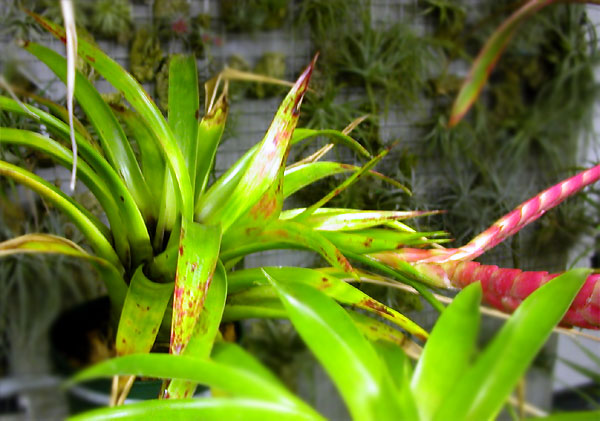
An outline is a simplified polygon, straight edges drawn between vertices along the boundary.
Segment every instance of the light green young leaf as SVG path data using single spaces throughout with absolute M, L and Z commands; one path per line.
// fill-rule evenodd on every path
M 533 359 L 564 315 L 589 273 L 588 269 L 575 269 L 555 278 L 532 293 L 519 307 L 483 352 L 472 367 L 465 372 L 451 393 L 446 396 L 434 418 L 438 420 L 456 419 L 473 420 L 491 419 L 497 414 Z
M 470 365 L 475 349 L 479 330 L 480 318 L 479 308 L 482 294 L 481 284 L 475 283 L 470 285 L 458 294 L 452 302 L 444 311 L 436 323 L 424 348 L 423 353 L 416 367 L 411 383 L 412 391 L 418 405 L 420 420 L 431 420 L 444 400 L 452 391 Z
M 280 282 L 266 272 L 266 276 L 277 290 L 295 328 L 322 365 L 336 385 L 354 419 L 367 420 L 396 420 L 402 418 L 402 410 L 397 403 L 393 383 L 385 366 L 371 345 L 363 336 L 343 309 L 331 299 L 312 287 L 301 284 Z
M 323 420 L 307 413 L 284 405 L 261 400 L 235 398 L 213 398 L 206 399 L 182 400 L 152 400 L 124 406 L 98 409 L 70 417 L 67 421 L 102 421 L 118 419 L 125 419 L 133 421 L 146 421 L 151 413 L 153 419 L 179 421 L 197 420 L 212 421 L 261 421 L 270 420 L 293 421 L 302 421 Z

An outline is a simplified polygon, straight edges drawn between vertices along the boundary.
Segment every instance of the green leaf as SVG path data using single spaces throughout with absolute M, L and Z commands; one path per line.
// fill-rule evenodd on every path
M 370 297 L 358 289 L 338 278 L 313 269 L 286 267 L 276 268 L 266 268 L 270 275 L 275 277 L 279 282 L 292 283 L 301 283 L 322 291 L 326 295 L 344 304 L 351 305 L 370 312 L 388 320 L 418 337 L 424 340 L 428 335 L 426 331 L 402 314 Z M 266 285 L 267 279 L 260 268 L 232 272 L 229 280 L 232 292 L 238 290 L 240 281 L 243 285 L 253 284 Z M 235 295 L 231 295 L 230 302 L 236 303 Z M 247 293 L 253 290 L 246 290 L 245 300 L 249 298 Z M 261 299 L 269 296 L 259 295 Z
M 444 311 L 436 323 L 426 344 L 416 367 L 411 385 L 413 393 L 418 404 L 420 420 L 431 420 L 436 413 L 444 399 L 451 393 L 469 367 L 474 354 L 479 331 L 480 319 L 479 307 L 481 302 L 482 291 L 480 283 L 474 283 L 461 291 Z
M 528 419 L 544 421 L 597 421 L 600 417 L 600 411 L 574 411 L 572 412 L 564 412 L 550 415 L 546 417 L 540 418 L 528 418 Z
M 72 220 L 86 238 L 90 245 L 99 256 L 109 262 L 121 271 L 122 265 L 109 240 L 111 234 L 106 227 L 94 216 L 53 185 L 32 173 L 19 167 L 0 160 L 0 175 L 3 175 L 30 188 L 39 194 L 59 209 Z
M 198 318 L 189 341 L 182 354 L 198 358 L 209 358 L 213 345 L 218 334 L 227 295 L 227 277 L 223 265 L 219 262 L 214 273 L 212 280 L 207 290 L 203 308 Z M 168 386 L 166 395 L 170 398 L 185 398 L 193 396 L 194 391 L 196 387 L 196 383 L 177 380 L 172 380 Z
M 316 137 L 325 136 L 335 142 L 339 142 L 349 147 L 359 154 L 367 158 L 371 158 L 371 156 L 367 150 L 358 142 L 351 137 L 345 134 L 341 131 L 328 129 L 320 130 L 301 128 L 297 128 L 294 132 L 292 139 L 292 144 L 295 144 L 303 140 Z
M 181 400 L 152 400 L 118 407 L 97 409 L 70 417 L 68 421 L 101 421 L 119 419 L 146 421 L 151 413 L 153 419 L 166 419 L 174 421 L 184 421 L 197 419 L 207 421 L 261 421 L 270 420 L 293 421 L 306 421 L 323 419 L 287 406 L 259 400 L 247 399 L 216 398 L 212 397 L 207 399 Z
M 79 176 L 83 182 L 95 196 L 105 212 L 109 221 L 111 228 L 111 233 L 115 243 L 115 249 L 120 259 L 124 264 L 128 264 L 130 256 L 129 244 L 127 240 L 125 228 L 117 205 L 112 195 L 103 179 L 98 176 L 88 165 L 85 161 L 79 160 L 77 166 L 79 172 Z M 24 146 L 30 148 L 40 151 L 44 153 L 63 166 L 69 169 L 73 164 L 73 158 L 71 153 L 68 149 L 51 139 L 39 134 L 25 130 L 14 129 L 10 128 L 3 128 L 0 132 L 0 143 L 6 143 Z
M 439 420 L 455 419 L 478 420 L 494 418 L 539 350 L 550 335 L 553 329 L 561 320 L 589 273 L 587 269 L 575 269 L 553 279 L 535 291 L 522 303 L 469 370 L 465 372 L 452 392 L 447 395 L 435 417 Z
M 121 176 L 142 212 L 147 218 L 155 216 L 156 204 L 152 203 L 149 190 L 144 179 L 130 144 L 121 126 L 109 107 L 102 98 L 94 86 L 81 73 L 77 72 L 75 87 L 75 96 L 79 105 L 83 108 L 100 140 L 106 157 L 112 166 Z M 30 42 L 26 44 L 24 48 L 43 62 L 65 83 L 66 77 L 66 60 L 53 50 L 38 44 Z
M 425 235 L 434 235 L 439 234 L 434 232 L 424 233 L 407 233 L 384 229 L 368 229 L 350 232 L 322 231 L 322 235 L 330 241 L 339 249 L 344 253 L 348 251 L 353 253 L 360 254 L 373 253 L 383 251 L 392 251 L 402 247 L 411 246 L 420 246 L 428 244 L 444 242 L 445 240 L 426 239 Z
M 79 372 L 69 380 L 67 385 L 100 377 L 111 377 L 117 375 L 131 375 L 169 379 L 183 379 L 219 389 L 236 397 L 241 397 L 259 399 L 283 405 L 291 409 L 304 410 L 305 405 L 295 397 L 282 393 L 280 387 L 274 386 L 270 380 L 266 380 L 246 370 L 241 370 L 235 367 L 212 361 L 179 355 L 165 354 L 136 354 L 116 358 L 102 362 Z
M 159 203 L 161 196 L 166 168 L 165 162 L 159 144 L 158 140 L 154 138 L 154 133 L 146 127 L 145 122 L 137 112 L 121 107 L 113 107 L 113 112 L 126 124 L 133 136 L 140 151 L 140 156 L 141 170 L 155 202 Z
M 129 191 L 123 181 L 106 161 L 102 155 L 83 137 L 76 133 L 75 138 L 78 143 L 78 150 L 80 154 L 90 166 L 106 184 L 117 202 L 121 202 L 120 210 L 122 219 L 125 226 L 132 253 L 132 262 L 134 267 L 150 257 L 152 253 L 149 235 L 142 215 Z M 24 105 L 29 111 L 39 117 L 42 122 L 49 128 L 68 138 L 69 134 L 69 127 L 61 121 L 49 114 L 32 106 Z M 21 107 L 12 99 L 0 95 L 0 108 L 21 114 L 27 115 Z
M 123 308 L 116 337 L 116 347 L 117 355 L 124 355 L 150 352 L 153 345 L 174 287 L 174 283 L 156 283 L 149 280 L 143 273 L 143 267 L 139 266 L 132 277 Z
M 195 56 L 171 55 L 169 60 L 168 121 L 179 148 L 182 152 L 189 176 L 193 194 L 196 170 L 196 157 L 198 129 L 199 102 L 198 81 Z M 161 201 L 157 232 L 162 236 L 162 231 L 172 229 L 178 214 L 176 196 L 171 173 L 167 170 L 165 176 L 165 184 Z
M 221 208 L 215 209 L 214 213 L 207 215 L 202 220 L 210 224 L 221 223 L 224 232 L 243 214 L 257 202 L 276 181 L 280 175 L 281 169 L 285 164 L 290 144 L 290 140 L 299 117 L 299 108 L 307 88 L 314 65 L 314 60 L 297 80 L 294 86 L 282 102 L 265 136 L 238 183 L 225 204 Z
M 294 217 L 294 220 L 298 222 L 305 220 L 322 207 L 334 197 L 338 195 L 343 191 L 351 186 L 380 161 L 390 151 L 386 149 L 364 165 L 360 170 L 354 173 L 321 199 Z
M 118 269 L 109 262 L 99 257 L 89 254 L 83 249 L 71 241 L 65 238 L 47 234 L 26 234 L 0 243 L 0 257 L 18 254 L 60 254 L 74 257 L 90 261 L 98 271 L 101 279 L 105 286 L 111 303 L 111 310 L 116 322 L 124 302 L 127 290 L 125 282 Z
M 412 367 L 410 361 L 401 348 L 389 342 L 384 342 L 378 341 L 373 344 L 377 352 L 384 361 L 394 381 L 397 391 L 397 398 L 403 411 L 403 419 L 412 420 L 420 420 L 417 409 L 417 405 L 413 394 L 410 387 L 410 380 L 412 372 Z
M 385 366 L 371 345 L 362 335 L 351 319 L 341 307 L 321 292 L 309 286 L 295 283 L 281 283 L 272 276 L 265 272 L 269 280 L 277 290 L 295 328 L 322 365 L 336 385 L 354 419 L 367 420 L 396 420 L 401 418 L 401 411 L 395 399 L 393 383 Z
M 339 268 L 350 274 L 353 274 L 353 269 L 343 254 L 330 242 L 319 233 L 299 223 L 288 221 L 277 221 L 272 223 L 256 236 L 252 236 L 252 231 L 245 237 L 237 236 L 237 243 L 229 239 L 228 244 L 224 243 L 221 253 L 221 260 L 226 261 L 241 256 L 260 251 L 283 247 L 307 249 L 315 251 L 325 258 L 332 266 Z
M 284 192 L 283 192 L 285 199 L 299 190 L 312 184 L 320 179 L 342 173 L 359 171 L 361 167 L 337 162 L 312 162 L 299 165 L 293 165 L 287 168 L 285 172 Z M 411 193 L 405 186 L 392 179 L 374 171 L 370 170 L 368 174 L 381 179 L 401 189 Z
M 211 226 L 192 222 L 184 224 L 181 231 L 173 304 L 172 332 L 170 350 L 174 354 L 181 354 L 189 341 L 199 316 L 203 310 L 207 290 L 209 289 L 218 258 L 221 239 L 221 230 L 219 226 Z
M 423 216 L 426 216 L 438 213 L 437 211 L 376 211 L 338 208 L 319 208 L 302 222 L 306 225 L 318 230 L 325 231 L 348 231 L 364 229 L 384 224 L 390 221 L 401 220 Z M 302 214 L 306 210 L 300 209 L 293 209 L 281 214 L 281 220 L 293 219 Z
M 557 2 L 550 1 L 528 0 L 506 20 L 501 25 L 487 40 L 472 66 L 467 77 L 462 85 L 453 105 L 449 122 L 450 127 L 456 125 L 464 116 L 468 111 L 479 95 L 500 56 L 522 22 L 535 13 L 546 6 Z
M 228 106 L 225 95 L 221 95 L 211 110 L 202 119 L 198 128 L 198 134 L 196 158 L 195 204 L 197 204 L 204 193 L 209 180 L 210 172 L 213 166 L 218 146 L 221 140 L 223 134 L 228 113 Z
M 132 75 L 127 72 L 117 63 L 98 48 L 85 40 L 80 39 L 78 45 L 78 54 L 119 91 L 121 91 L 126 99 L 134 109 L 138 111 L 159 142 L 166 160 L 177 181 L 178 200 L 182 203 L 181 209 L 185 220 L 192 220 L 193 210 L 193 193 L 191 183 L 183 155 L 170 128 L 154 102 Z M 64 29 L 36 14 L 28 12 L 34 19 L 54 36 L 61 40 L 65 39 Z

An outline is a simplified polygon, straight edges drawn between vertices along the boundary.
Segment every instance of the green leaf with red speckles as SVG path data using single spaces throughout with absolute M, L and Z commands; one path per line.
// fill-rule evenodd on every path
M 279 268 L 271 267 L 266 268 L 270 274 L 286 284 L 297 283 L 309 285 L 341 303 L 365 310 L 386 319 L 421 339 L 425 340 L 428 335 L 426 331 L 408 318 L 391 308 L 373 299 L 358 289 L 337 277 L 319 271 L 305 268 L 285 267 Z M 252 303 L 257 300 L 262 303 L 265 299 L 275 297 L 268 287 L 267 279 L 260 268 L 242 270 L 234 272 L 229 276 L 230 292 L 229 303 L 234 304 Z
M 324 161 L 322 162 L 313 162 L 292 166 L 286 169 L 285 174 L 284 189 L 283 194 L 285 198 L 290 196 L 299 190 L 323 178 L 343 173 L 360 171 L 360 167 L 352 165 L 335 162 Z M 410 194 L 410 190 L 406 187 L 397 181 L 377 172 L 370 170 L 368 174 L 384 181 Z
M 371 345 L 341 306 L 322 292 L 304 284 L 283 282 L 269 269 L 265 273 L 270 282 L 276 289 L 288 313 L 292 323 L 304 341 L 314 354 L 337 387 L 353 418 L 367 421 L 372 420 L 393 420 L 402 419 L 403 413 L 395 398 L 395 387 L 386 367 Z
M 221 228 L 217 225 L 205 225 L 197 223 L 184 221 L 181 231 L 181 236 L 179 246 L 173 303 L 173 316 L 172 321 L 170 351 L 174 354 L 181 354 L 191 337 L 200 314 L 203 309 L 207 291 L 211 283 L 219 255 L 219 251 L 221 240 Z
M 438 235 L 442 233 L 438 232 L 420 232 L 414 233 L 402 232 L 391 230 L 374 228 L 349 232 L 323 231 L 322 235 L 330 241 L 339 249 L 344 253 L 349 252 L 361 254 L 395 250 L 402 247 L 411 246 L 420 246 L 430 244 L 442 243 L 450 240 L 440 239 L 429 239 L 425 237 L 428 235 Z
M 206 298 L 204 302 L 204 306 L 198 318 L 192 334 L 188 343 L 183 352 L 183 355 L 190 356 L 197 358 L 207 358 L 210 356 L 218 331 L 222 319 L 227 293 L 227 278 L 225 270 L 222 264 L 218 263 L 211 282 L 206 293 Z M 185 398 L 193 396 L 196 387 L 196 383 L 182 380 L 172 380 L 168 386 L 166 395 L 170 398 Z
M 347 312 L 353 320 L 356 325 L 367 339 L 372 342 L 384 342 L 399 348 L 412 358 L 417 359 L 421 352 L 421 347 L 410 339 L 400 331 L 389 325 L 374 318 L 347 308 Z
M 167 306 L 173 292 L 174 283 L 156 283 L 149 280 L 143 273 L 143 266 L 139 266 L 132 277 L 123 308 L 116 336 L 116 350 L 118 356 L 139 353 L 149 353 L 155 340 Z
M 438 213 L 438 211 L 374 211 L 336 208 L 319 208 L 308 217 L 302 220 L 302 223 L 317 230 L 328 231 L 338 231 L 359 230 L 375 226 L 382 225 L 389 221 L 400 220 L 430 215 Z M 293 220 L 303 213 L 306 209 L 292 209 L 282 213 L 279 219 L 286 220 Z
M 281 167 L 285 165 L 291 138 L 299 117 L 299 111 L 302 100 L 307 89 L 314 65 L 314 59 L 299 78 L 280 106 L 264 138 L 253 156 L 239 182 L 222 208 L 215 209 L 213 213 L 205 216 L 202 220 L 211 224 L 220 223 L 225 233 L 239 217 L 258 202 L 265 193 L 276 181 L 279 176 Z
M 244 255 L 276 248 L 306 249 L 314 251 L 322 256 L 333 266 L 341 269 L 350 274 L 354 273 L 352 267 L 346 258 L 334 245 L 318 232 L 304 225 L 290 221 L 275 221 L 266 227 L 257 231 L 250 229 L 242 235 L 238 235 L 233 238 L 224 236 L 220 258 L 225 262 Z
M 83 108 L 100 140 L 102 148 L 107 159 L 111 165 L 119 174 L 129 189 L 139 208 L 146 218 L 154 217 L 157 211 L 156 204 L 152 203 L 149 189 L 142 174 L 130 144 L 121 126 L 109 107 L 92 84 L 81 73 L 77 72 L 75 84 L 75 97 L 79 105 Z M 47 65 L 62 81 L 66 81 L 66 60 L 53 50 L 33 42 L 24 44 L 25 49 Z
M 185 163 L 184 157 L 169 126 L 154 102 L 132 75 L 127 72 L 116 62 L 95 46 L 81 38 L 78 43 L 78 55 L 88 63 L 112 85 L 121 92 L 134 109 L 138 111 L 148 126 L 155 134 L 154 138 L 159 141 L 163 154 L 176 181 L 177 198 L 181 203 L 181 211 L 185 220 L 192 220 L 193 212 L 193 194 L 191 181 Z M 28 12 L 38 23 L 54 36 L 64 42 L 65 38 L 65 33 L 62 27 L 45 19 L 37 14 Z

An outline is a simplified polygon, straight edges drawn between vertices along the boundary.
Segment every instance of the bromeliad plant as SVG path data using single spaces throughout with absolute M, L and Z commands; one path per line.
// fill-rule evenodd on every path
M 266 370 L 239 347 L 222 341 L 218 328 L 222 322 L 259 317 L 289 317 L 339 387 L 353 417 L 360 419 L 438 418 L 453 414 L 468 419 L 494 415 L 547 335 L 576 298 L 563 324 L 598 327 L 598 276 L 581 272 L 567 273 L 539 289 L 523 305 L 496 345 L 470 368 L 466 357 L 474 347 L 466 341 L 462 366 L 469 387 L 458 387 L 450 394 L 433 379 L 418 380 L 436 365 L 450 335 L 439 333 L 443 345 L 428 345 L 420 362 L 409 394 L 406 354 L 417 358 L 429 333 L 408 318 L 352 286 L 351 282 L 368 281 L 397 286 L 397 280 L 410 285 L 441 312 L 444 308 L 428 288 L 445 288 L 481 280 L 486 297 L 509 299 L 509 310 L 552 276 L 477 267 L 469 261 L 515 232 L 573 193 L 600 178 L 600 165 L 549 189 L 508 215 L 462 249 L 440 249 L 442 232 L 416 232 L 400 220 L 426 214 L 418 211 L 368 211 L 324 207 L 328 201 L 364 175 L 383 177 L 370 169 L 388 153 L 382 152 L 360 168 L 334 162 L 318 161 L 331 146 L 286 168 L 286 160 L 292 145 L 321 134 L 350 146 L 365 155 L 369 154 L 344 132 L 295 128 L 315 61 L 306 68 L 283 101 L 263 139 L 209 187 L 209 178 L 227 115 L 226 88 L 220 93 L 218 77 L 207 83 L 204 117 L 200 118 L 195 59 L 176 55 L 170 60 L 168 115 L 167 120 L 135 79 L 95 46 L 79 39 L 78 53 L 123 95 L 131 107 L 109 107 L 88 80 L 77 74 L 74 95 L 94 129 L 95 137 L 81 125 L 74 125 L 79 178 L 97 198 L 105 213 L 108 225 L 54 186 L 23 168 L 0 161 L 0 173 L 33 189 L 73 220 L 94 252 L 90 253 L 63 238 L 39 234 L 22 236 L 1 244 L 2 253 L 61 253 L 92 261 L 105 283 L 111 302 L 116 329 L 115 348 L 119 357 L 80 375 L 79 380 L 98 375 L 114 375 L 113 404 L 122 404 L 137 374 L 165 378 L 162 400 L 108 411 L 113 416 L 141 418 L 173 410 L 181 417 L 229 418 L 234 415 L 248 419 L 269 416 L 281 419 L 320 419 L 320 415 L 288 391 Z M 2 128 L 0 141 L 40 150 L 67 167 L 75 160 L 64 144 L 69 138 L 69 125 L 41 109 L 4 96 L 0 98 L 0 109 L 33 117 L 46 127 L 51 136 L 20 129 Z M 315 251 L 331 266 L 322 270 L 286 267 L 231 270 L 247 254 L 275 248 L 301 248 Z M 283 211 L 283 200 L 316 180 L 339 173 L 352 174 L 342 184 L 309 207 Z M 502 366 L 490 387 L 483 372 L 494 358 L 518 347 L 544 319 L 544 326 L 518 366 Z M 68 80 L 66 59 L 51 50 L 34 42 L 24 42 L 22 47 L 46 64 L 63 81 Z M 469 314 L 444 309 L 443 318 L 449 324 L 470 318 L 480 302 L 474 286 L 467 295 Z M 189 401 L 198 382 L 224 391 L 228 397 Z M 33 14 L 43 27 L 67 44 L 67 35 L 61 27 Z M 170 356 L 153 353 L 166 330 Z M 440 416 L 433 413 L 432 399 L 426 390 L 436 390 Z M 478 387 L 494 399 L 493 405 L 471 392 Z M 453 407 L 471 393 L 471 407 Z M 367 267 L 371 272 L 352 267 L 351 260 Z M 103 412 L 82 416 L 92 419 L 109 415 Z M 508 381 L 498 374 L 514 368 Z M 391 323 L 393 327 L 367 315 L 375 315 Z M 441 395 L 459 399 L 442 402 Z M 549 315 L 545 308 L 555 300 Z M 469 333 L 478 329 L 470 322 Z

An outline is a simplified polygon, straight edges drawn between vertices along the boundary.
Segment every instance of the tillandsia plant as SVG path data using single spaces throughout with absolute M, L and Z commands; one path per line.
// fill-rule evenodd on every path
M 95 265 L 111 299 L 117 358 L 79 374 L 78 380 L 105 375 L 114 376 L 112 404 L 123 404 L 136 375 L 164 378 L 160 399 L 82 415 L 79 419 L 97 419 L 108 416 L 141 419 L 149 416 L 218 419 L 240 418 L 323 419 L 315 410 L 284 388 L 274 376 L 237 345 L 221 340 L 220 323 L 250 318 L 289 318 L 338 386 L 352 416 L 357 419 L 484 419 L 495 415 L 546 336 L 557 323 L 598 328 L 598 277 L 583 270 L 566 273 L 547 283 L 551 277 L 525 273 L 509 278 L 497 267 L 488 279 L 479 275 L 486 296 L 518 290 L 518 301 L 528 296 L 493 345 L 470 367 L 471 341 L 453 341 L 444 328 L 437 341 L 428 343 L 409 389 L 410 367 L 404 354 L 417 358 L 429 334 L 409 318 L 363 293 L 352 282 L 376 282 L 391 286 L 407 283 L 441 312 L 449 324 L 466 321 L 478 309 L 480 289 L 470 286 L 447 311 L 429 288 L 448 288 L 471 280 L 468 269 L 448 267 L 456 262 L 467 262 L 511 235 L 561 201 L 600 178 L 599 165 L 546 191 L 504 218 L 461 249 L 438 249 L 444 232 L 417 232 L 401 221 L 430 213 L 419 211 L 371 211 L 324 207 L 330 200 L 363 176 L 383 177 L 371 170 L 389 151 L 385 150 L 373 158 L 345 132 L 295 128 L 316 59 L 304 70 L 279 107 L 265 137 L 211 185 L 209 178 L 227 115 L 227 89 L 220 91 L 219 76 L 207 82 L 204 116 L 200 119 L 196 60 L 176 54 L 169 61 L 168 117 L 164 117 L 137 81 L 97 47 L 80 39 L 76 51 L 122 94 L 130 106 L 109 108 L 89 81 L 78 73 L 72 91 L 93 127 L 95 136 L 75 124 L 78 178 L 94 194 L 106 214 L 106 224 L 53 185 L 21 167 L 0 160 L 0 173 L 34 190 L 73 220 L 91 247 L 91 253 L 57 236 L 28 234 L 0 244 L 3 253 L 61 253 L 88 260 Z M 40 150 L 68 168 L 75 160 L 65 145 L 71 132 L 68 125 L 39 108 L 2 95 L 0 108 L 33 118 L 46 127 L 50 136 L 27 130 L 2 128 L 0 141 Z M 232 270 L 236 263 L 249 253 L 278 248 L 309 249 L 321 255 L 329 268 L 272 267 Z M 371 159 L 362 168 L 319 160 L 331 146 L 286 167 L 290 147 L 320 134 L 347 145 Z M 344 172 L 351 176 L 321 199 L 306 208 L 282 210 L 284 199 L 319 179 Z M 52 50 L 34 42 L 23 42 L 22 47 L 43 62 L 64 81 L 68 81 L 67 60 Z M 460 347 L 462 378 L 431 373 L 447 346 Z M 63 28 L 37 15 L 32 16 L 47 30 L 68 45 L 74 45 Z M 213 387 L 222 397 L 191 399 L 198 383 Z M 528 355 L 509 358 L 488 376 L 494 361 L 526 350 Z M 157 352 L 162 341 L 168 341 L 169 355 Z M 435 383 L 452 378 L 461 382 L 444 387 Z M 470 321 L 465 335 L 478 330 Z M 128 140 L 120 120 L 133 136 Z M 354 268 L 352 261 L 370 270 Z M 138 156 L 129 141 L 135 141 Z M 462 302 L 467 301 L 467 317 Z

